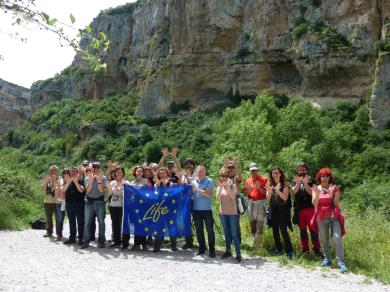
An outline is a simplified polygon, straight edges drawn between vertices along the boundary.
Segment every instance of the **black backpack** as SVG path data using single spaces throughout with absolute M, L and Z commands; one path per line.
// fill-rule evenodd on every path
M 31 228 L 34 229 L 41 230 L 45 230 L 46 228 L 46 223 L 44 219 L 43 218 L 40 218 L 30 221 Z

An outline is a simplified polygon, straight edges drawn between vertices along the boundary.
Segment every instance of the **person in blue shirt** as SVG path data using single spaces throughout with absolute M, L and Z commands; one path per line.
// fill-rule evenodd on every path
M 197 177 L 192 183 L 194 193 L 193 200 L 193 216 L 195 224 L 198 243 L 199 243 L 199 249 L 197 255 L 204 254 L 206 250 L 206 246 L 204 232 L 204 225 L 205 223 L 208 236 L 209 255 L 212 259 L 216 256 L 215 251 L 215 235 L 213 227 L 214 223 L 212 211 L 212 194 L 214 187 L 213 180 L 206 176 L 206 167 L 202 165 L 198 165 L 196 169 L 196 173 Z

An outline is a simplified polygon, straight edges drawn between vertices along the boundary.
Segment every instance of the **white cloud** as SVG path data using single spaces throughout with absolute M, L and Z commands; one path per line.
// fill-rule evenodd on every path
M 0 53 L 5 59 L 0 61 L 0 78 L 29 88 L 34 81 L 50 78 L 72 63 L 75 52 L 71 47 L 61 47 L 58 38 L 55 34 L 46 31 L 40 30 L 34 25 L 28 25 L 24 27 L 16 26 L 12 26 L 12 18 L 10 14 L 6 14 L 0 11 Z M 101 10 L 131 2 L 136 2 L 132 0 L 59 0 L 37 0 L 36 3 L 37 8 L 48 13 L 51 18 L 56 18 L 64 23 L 71 24 L 69 17 L 71 12 L 75 17 L 76 21 L 73 26 L 77 28 L 76 30 L 67 29 L 67 33 L 76 35 L 78 28 L 83 28 L 91 22 L 93 18 L 97 16 Z M 27 42 L 23 43 L 19 40 L 10 38 L 7 34 L 19 32 L 20 36 L 27 37 Z

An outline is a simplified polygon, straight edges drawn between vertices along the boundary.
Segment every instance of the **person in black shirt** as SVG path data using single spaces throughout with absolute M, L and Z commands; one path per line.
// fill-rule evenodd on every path
M 300 162 L 296 168 L 296 175 L 293 180 L 291 186 L 294 197 L 294 208 L 295 216 L 298 221 L 297 224 L 300 230 L 300 234 L 301 242 L 300 246 L 302 254 L 309 252 L 309 242 L 308 238 L 307 229 L 309 229 L 311 235 L 312 247 L 315 254 L 319 256 L 321 255 L 320 248 L 320 244 L 318 234 L 310 228 L 310 221 L 314 214 L 315 209 L 312 203 L 312 193 L 311 189 L 315 184 L 309 175 L 308 177 L 309 167 L 305 162 Z
M 75 243 L 76 235 L 76 230 L 78 231 L 79 239 L 79 245 L 83 245 L 84 223 L 84 200 L 85 192 L 84 183 L 80 176 L 79 171 L 77 167 L 73 167 L 70 171 L 70 175 L 65 178 L 64 184 L 61 190 L 65 195 L 66 209 L 67 215 L 69 219 L 70 233 L 69 239 L 63 243 L 66 244 L 71 244 Z

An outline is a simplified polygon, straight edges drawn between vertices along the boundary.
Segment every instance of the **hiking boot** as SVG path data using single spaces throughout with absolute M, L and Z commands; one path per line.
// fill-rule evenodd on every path
M 183 250 L 193 248 L 194 247 L 193 244 L 185 243 L 182 247 Z
M 293 252 L 286 252 L 288 258 L 290 261 L 293 257 Z
M 42 236 L 46 238 L 51 238 L 52 236 L 52 234 L 48 233 L 47 233 Z
M 130 250 L 131 251 L 140 251 L 140 245 L 133 245 Z
M 70 239 L 70 238 L 64 242 L 65 245 L 74 244 L 76 242 L 75 239 Z
M 62 240 L 62 236 L 61 235 L 57 235 L 56 237 L 56 241 L 61 241 Z
M 318 248 L 314 248 L 313 251 L 317 257 L 319 257 L 323 258 L 323 255 L 320 249 Z
M 221 257 L 221 259 L 226 259 L 232 256 L 232 255 L 231 251 L 225 251 Z
M 214 250 L 210 250 L 209 253 L 209 257 L 211 258 L 215 258 L 216 256 L 216 254 Z
M 339 269 L 341 273 L 346 273 L 348 272 L 348 268 L 346 266 L 343 262 L 339 262 L 338 265 Z
M 103 242 L 98 242 L 98 243 L 97 247 L 100 248 L 105 248 L 105 243 Z
M 85 249 L 89 247 L 89 242 L 85 241 L 87 242 L 83 242 L 85 243 L 81 246 L 81 249 Z
M 153 238 L 152 237 L 148 237 L 147 240 L 147 245 L 152 246 L 153 246 L 154 242 L 153 243 Z
M 114 242 L 110 244 L 109 247 L 109 248 L 113 248 L 118 247 L 121 245 L 119 244 Z
M 144 251 L 148 251 L 149 250 L 147 246 L 147 244 L 143 244 L 145 245 L 142 245 L 142 249 L 140 250 Z
M 239 253 L 235 258 L 236 263 L 240 263 L 242 259 L 241 255 Z
M 178 250 L 176 245 L 172 245 L 171 248 L 172 251 L 177 251 Z
M 196 251 L 196 255 L 200 255 L 204 254 L 206 250 L 202 249 L 199 249 L 197 253 Z
M 320 267 L 330 267 L 331 265 L 331 261 L 329 259 L 325 258 L 324 259 L 320 264 Z
M 79 247 L 80 246 L 84 244 L 84 241 L 79 239 L 78 242 Z

